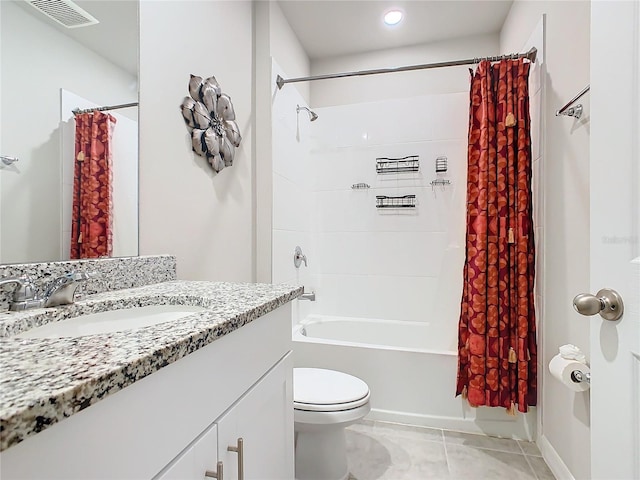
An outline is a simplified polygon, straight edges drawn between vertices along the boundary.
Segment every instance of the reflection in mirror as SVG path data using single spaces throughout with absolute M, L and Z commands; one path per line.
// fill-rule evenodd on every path
M 69 258 L 71 238 L 71 212 L 73 195 L 75 126 L 72 110 L 137 103 L 138 0 L 75 0 L 75 4 L 97 19 L 99 24 L 69 29 L 47 17 L 24 0 L 2 0 L 0 4 L 1 116 L 0 155 L 19 158 L 13 163 L 0 162 L 0 263 L 7 263 L 64 260 Z M 116 119 L 112 139 L 112 190 L 113 256 L 138 255 L 138 107 L 107 111 Z

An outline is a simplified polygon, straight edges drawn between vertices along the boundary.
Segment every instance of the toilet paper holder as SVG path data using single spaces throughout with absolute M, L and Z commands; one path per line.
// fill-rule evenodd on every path
M 586 383 L 590 384 L 591 375 L 590 372 L 584 373 L 582 371 L 578 370 L 573 370 L 571 374 L 571 380 L 575 383 Z

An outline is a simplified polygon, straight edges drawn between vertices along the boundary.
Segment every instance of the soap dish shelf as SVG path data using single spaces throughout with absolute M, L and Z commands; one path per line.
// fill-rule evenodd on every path
M 395 173 L 418 172 L 419 170 L 419 156 L 417 155 L 408 156 L 399 158 L 390 158 L 382 157 L 376 158 L 376 172 L 379 174 L 391 174 Z
M 416 195 L 406 195 L 402 196 L 376 196 L 376 208 L 390 208 L 394 209 L 401 208 L 416 208 Z

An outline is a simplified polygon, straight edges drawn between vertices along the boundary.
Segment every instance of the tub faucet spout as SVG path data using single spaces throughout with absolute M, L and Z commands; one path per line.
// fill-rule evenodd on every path
M 297 298 L 300 300 L 304 300 L 315 301 L 316 299 L 315 291 L 313 291 L 309 293 L 304 293 L 299 297 Z

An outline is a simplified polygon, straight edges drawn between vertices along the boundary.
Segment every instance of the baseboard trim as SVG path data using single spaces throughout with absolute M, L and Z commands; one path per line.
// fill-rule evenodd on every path
M 378 409 L 373 408 L 365 418 L 369 420 L 381 421 L 418 426 L 478 434 L 529 441 L 533 441 L 535 424 L 535 416 L 524 417 L 531 414 L 520 414 L 518 420 L 513 422 L 512 417 L 507 421 L 480 420 L 476 418 L 462 418 L 426 415 Z
M 537 443 L 538 447 L 541 452 L 544 459 L 557 480 L 575 480 L 575 478 L 572 474 L 555 449 L 545 436 L 541 435 Z

